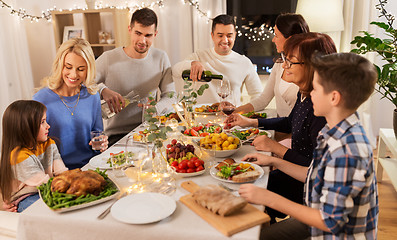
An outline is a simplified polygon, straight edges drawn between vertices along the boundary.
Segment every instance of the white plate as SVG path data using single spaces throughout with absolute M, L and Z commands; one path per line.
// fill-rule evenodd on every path
M 186 177 L 191 177 L 201 175 L 205 173 L 205 169 L 203 170 L 198 172 L 188 173 L 179 173 L 175 172 L 175 175 L 178 176 L 185 178 Z
M 115 147 L 113 147 L 98 155 L 92 158 L 91 159 L 89 162 L 90 165 L 95 168 L 104 169 L 112 169 L 108 162 L 107 161 L 110 157 L 110 153 L 118 153 L 122 151 L 125 151 L 125 146 L 121 147 L 113 146 Z
M 198 104 L 193 106 L 193 111 L 195 114 L 210 115 L 215 115 L 215 114 L 220 112 L 221 111 L 213 112 L 198 112 L 194 110 L 197 108 L 199 108 L 203 106 L 207 105 L 211 106 L 212 104 L 213 103 L 209 104 L 209 103 L 207 104 Z
M 170 197 L 162 194 L 156 193 L 146 192 L 148 193 L 142 193 L 130 195 L 119 200 L 112 206 L 111 211 L 112 216 L 117 220 L 125 223 L 134 224 L 145 224 L 159 221 L 171 215 L 175 211 L 176 207 L 176 202 Z
M 221 181 L 231 183 L 240 183 L 242 182 L 237 182 L 219 177 L 216 175 L 218 171 L 215 167 L 217 166 L 215 164 L 210 170 L 210 175 L 214 178 Z M 262 168 L 258 165 L 253 163 L 248 163 L 251 164 L 253 166 L 256 171 L 260 172 L 260 175 L 255 181 L 260 178 L 264 175 L 264 172 Z M 236 161 L 236 163 L 241 163 L 241 161 Z M 244 162 L 242 163 L 246 163 L 248 162 Z

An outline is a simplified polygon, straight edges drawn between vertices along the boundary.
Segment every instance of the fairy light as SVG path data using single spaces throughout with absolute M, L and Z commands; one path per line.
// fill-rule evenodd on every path
M 51 11 L 57 11 L 61 12 L 64 11 L 83 10 L 87 10 L 87 6 L 81 7 L 74 4 L 73 8 L 63 9 L 57 9 L 55 6 L 52 8 L 42 12 L 41 16 L 37 16 L 27 13 L 26 10 L 21 8 L 17 10 L 3 0 L 0 0 L 0 4 L 1 8 L 5 8 L 10 11 L 10 15 L 15 16 L 22 20 L 27 19 L 31 22 L 37 22 L 40 20 L 46 20 L 51 23 Z M 115 9 L 113 8 L 120 9 L 128 9 L 131 13 L 137 9 L 146 8 L 144 7 L 153 8 L 156 6 L 160 8 L 164 7 L 164 0 L 160 0 L 150 3 L 152 4 L 147 4 L 144 2 L 130 6 L 129 5 L 128 1 L 125 1 L 125 6 L 115 6 L 107 4 L 103 4 L 102 1 L 96 2 L 95 9 L 102 9 L 106 8 Z
M 267 39 L 268 39 L 274 35 L 274 28 L 268 25 L 263 24 L 259 27 L 251 28 L 241 28 L 243 29 L 236 28 L 237 32 L 237 36 L 239 37 L 243 36 L 249 40 L 256 41 L 264 41 Z

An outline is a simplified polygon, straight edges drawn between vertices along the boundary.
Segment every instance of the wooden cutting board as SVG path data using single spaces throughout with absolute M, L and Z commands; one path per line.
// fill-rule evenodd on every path
M 262 211 L 258 209 L 250 204 L 248 204 L 240 211 L 232 215 L 223 217 L 219 215 L 215 214 L 209 210 L 196 203 L 191 194 L 180 197 L 180 201 L 201 217 L 211 225 L 226 236 L 230 236 L 234 234 L 250 228 L 260 224 L 265 223 L 270 221 L 270 217 Z M 197 184 L 192 181 L 187 181 L 180 184 L 183 188 L 192 193 L 200 188 Z

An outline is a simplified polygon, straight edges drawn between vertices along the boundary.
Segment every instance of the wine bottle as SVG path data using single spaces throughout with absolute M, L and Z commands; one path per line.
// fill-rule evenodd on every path
M 106 120 L 116 115 L 116 113 L 111 111 L 106 101 L 105 100 L 101 100 L 101 106 L 102 118 Z M 122 110 L 132 103 L 139 102 L 140 100 L 140 96 L 135 91 L 131 91 L 128 95 L 124 96 L 123 97 L 125 101 L 125 106 Z M 120 100 L 120 105 L 122 104 Z
M 198 79 L 198 81 L 203 82 L 209 82 L 213 79 L 217 79 L 221 80 L 223 79 L 223 75 L 216 75 L 211 73 L 213 72 L 209 71 L 203 71 L 200 79 Z M 188 81 L 192 81 L 192 79 L 190 79 L 190 70 L 184 70 L 182 73 L 182 78 L 188 80 Z

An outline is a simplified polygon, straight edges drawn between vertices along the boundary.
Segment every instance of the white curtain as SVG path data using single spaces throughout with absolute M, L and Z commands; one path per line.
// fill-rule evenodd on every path
M 349 43 L 358 35 L 362 35 L 361 31 L 367 31 L 381 38 L 385 37 L 381 31 L 376 26 L 370 25 L 370 22 L 375 21 L 385 21 L 385 18 L 378 18 L 379 13 L 374 6 L 380 2 L 377 0 L 344 0 L 343 12 L 345 24 L 345 30 L 341 33 L 340 46 L 340 52 L 348 52 L 355 47 Z M 363 104 L 359 109 L 361 120 L 365 128 L 372 145 L 376 147 L 376 138 L 379 134 L 379 128 L 392 128 L 392 117 L 394 106 L 388 101 L 384 99 L 381 100 L 381 95 L 375 92 L 368 101 Z M 397 5 L 396 1 L 388 1 L 386 8 L 388 12 L 397 15 Z M 366 57 L 371 61 L 379 65 L 382 61 L 374 54 L 367 54 Z
M 205 17 L 200 15 L 196 9 L 188 3 L 184 4 L 184 0 L 164 0 L 164 8 L 159 9 L 157 8 L 154 9 L 158 15 L 159 21 L 158 35 L 154 44 L 156 47 L 167 51 L 169 57 L 172 65 L 182 60 L 198 49 L 205 49 L 213 46 L 210 34 L 212 21 Z M 199 0 L 199 7 L 202 11 L 207 12 L 209 17 L 213 18 L 218 15 L 226 13 L 226 0 Z
M 33 84 L 32 73 L 27 41 L 24 26 L 22 21 L 15 17 L 10 15 L 9 11 L 4 8 L 0 8 L 0 47 L 1 51 L 0 60 L 0 84 L 1 88 L 0 97 L 0 112 L 1 120 L 4 111 L 9 104 L 18 99 L 30 99 L 32 94 Z M 7 3 L 15 6 L 15 1 L 7 1 Z M 0 136 L 2 132 L 0 128 Z M 0 145 L 1 143 L 1 137 L 0 139 Z

